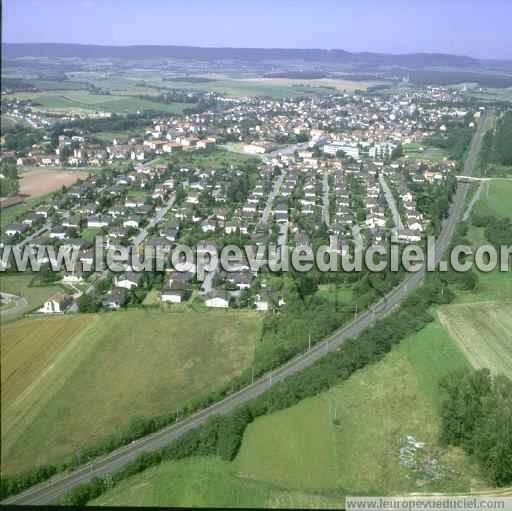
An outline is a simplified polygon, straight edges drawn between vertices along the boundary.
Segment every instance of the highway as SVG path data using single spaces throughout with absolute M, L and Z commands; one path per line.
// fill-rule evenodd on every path
M 296 357 L 277 369 L 265 375 L 246 387 L 221 401 L 153 434 L 144 437 L 68 474 L 56 476 L 50 480 L 32 487 L 18 495 L 5 499 L 2 504 L 39 505 L 50 504 L 74 487 L 89 481 L 94 477 L 101 477 L 118 470 L 144 452 L 160 449 L 179 437 L 202 424 L 212 415 L 229 413 L 242 404 L 262 394 L 272 386 L 311 365 L 331 351 L 338 348 L 349 339 L 358 335 L 397 306 L 406 295 L 420 284 L 425 275 L 424 269 L 416 273 L 409 274 L 403 282 L 367 311 L 362 313 L 351 322 L 303 354 Z M 437 240 L 436 257 L 437 262 L 448 248 L 457 224 L 462 217 L 468 185 L 464 183 L 459 183 L 448 217 Z M 472 175 L 483 136 L 495 114 L 487 114 L 481 117 L 478 129 L 473 138 L 464 168 L 464 175 Z

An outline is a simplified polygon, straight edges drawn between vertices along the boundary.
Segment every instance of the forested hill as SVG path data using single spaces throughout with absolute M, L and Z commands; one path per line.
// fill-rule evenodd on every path
M 205 60 L 226 59 L 251 60 L 298 60 L 380 66 L 387 66 L 392 65 L 412 68 L 437 67 L 477 67 L 481 64 L 479 60 L 468 57 L 445 54 L 423 53 L 396 55 L 362 52 L 364 53 L 353 53 L 342 50 L 308 49 L 274 49 L 252 48 L 215 48 L 184 46 L 151 46 L 147 45 L 129 46 L 107 46 L 53 43 L 4 43 L 2 47 L 3 58 L 34 57 L 131 58 L 147 59 L 152 58 L 176 58 Z

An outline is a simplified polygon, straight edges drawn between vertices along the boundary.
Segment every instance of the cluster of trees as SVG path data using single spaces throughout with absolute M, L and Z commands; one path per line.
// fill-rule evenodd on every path
M 0 164 L 0 173 L 2 177 L 0 177 L 0 196 L 2 197 L 18 192 L 19 188 L 18 176 L 18 172 L 16 164 L 14 160 L 3 160 Z
M 478 461 L 484 475 L 496 485 L 503 486 L 512 483 L 512 380 L 502 375 L 492 377 L 488 369 L 455 372 L 446 377 L 441 384 L 442 388 L 446 393 L 447 397 L 442 406 L 442 426 L 441 437 L 444 444 L 460 446 Z
M 493 216 L 487 216 L 473 215 L 472 220 L 473 225 L 485 228 L 485 235 L 488 241 L 498 249 L 501 246 L 509 246 L 512 240 L 512 221 L 508 218 L 497 218 Z
M 23 155 L 29 152 L 32 145 L 40 142 L 44 135 L 42 132 L 34 129 L 17 124 L 17 125 L 3 129 L 4 135 L 4 148 L 8 151 L 15 151 Z
M 493 161 L 502 165 L 512 165 L 512 111 L 510 111 L 505 113 L 499 122 L 494 136 L 492 156 Z
M 88 119 L 79 119 L 63 123 L 56 124 L 54 129 L 52 135 L 56 137 L 61 134 L 65 127 L 68 135 L 78 135 L 81 131 L 96 132 L 120 132 L 129 130 L 133 131 L 145 128 L 151 116 L 148 114 L 132 114 L 122 115 L 114 114 L 111 118 Z
M 480 165 L 483 174 L 490 176 L 495 175 L 508 175 L 512 174 L 512 145 L 510 142 L 512 139 L 512 110 L 505 113 L 498 123 L 495 131 L 489 130 L 484 136 L 480 153 Z
M 432 136 L 425 140 L 427 144 L 447 150 L 449 154 L 449 159 L 458 160 L 462 159 L 471 141 L 473 134 L 473 129 L 465 126 L 451 125 L 446 136 Z
M 430 220 L 430 227 L 436 236 L 441 230 L 443 220 L 448 217 L 452 197 L 456 190 L 457 186 L 456 179 L 452 176 L 448 176 L 446 183 L 440 184 L 418 183 L 410 182 L 410 188 L 415 193 L 416 199 L 417 209 Z

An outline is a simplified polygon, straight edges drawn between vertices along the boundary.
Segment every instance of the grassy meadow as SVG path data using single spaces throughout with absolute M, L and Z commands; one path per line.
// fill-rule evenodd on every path
M 177 103 L 165 104 L 127 95 L 113 95 L 93 94 L 83 90 L 51 90 L 40 92 L 14 93 L 6 96 L 9 98 L 29 99 L 37 103 L 41 109 L 58 111 L 85 110 L 102 111 L 116 113 L 134 113 L 138 111 L 152 110 L 170 113 L 181 113 L 184 108 L 192 106 L 190 104 L 182 103 Z
M 193 458 L 177 462 L 167 462 L 126 480 L 92 503 L 98 505 L 190 506 L 256 506 L 341 508 L 347 494 L 390 494 L 426 491 L 464 491 L 485 487 L 459 449 L 445 449 L 438 445 L 439 422 L 438 413 L 438 378 L 453 369 L 469 366 L 463 354 L 439 323 L 433 323 L 425 329 L 407 339 L 383 360 L 360 371 L 347 381 L 315 397 L 307 399 L 295 406 L 258 419 L 247 428 L 239 454 L 233 462 L 227 463 L 214 458 Z M 414 474 L 399 464 L 400 438 L 411 434 L 419 441 L 423 441 L 448 475 L 441 481 L 423 482 L 419 488 L 415 482 L 422 479 L 421 474 Z
M 490 215 L 500 217 L 507 217 L 512 219 L 512 208 L 510 203 L 512 196 L 512 180 L 505 180 L 495 179 L 485 185 L 478 202 L 475 207 L 474 212 L 480 215 Z
M 4 274 L 0 279 L 0 291 L 11 294 L 23 297 L 27 303 L 23 308 L 16 311 L 16 315 L 9 314 L 1 318 L 7 320 L 16 319 L 24 314 L 41 306 L 46 300 L 51 295 L 62 290 L 59 285 L 31 285 L 34 275 L 32 274 Z
M 2 382 L 2 472 L 13 473 L 41 464 L 64 461 L 78 449 L 91 445 L 117 431 L 125 429 L 134 416 L 157 416 L 171 412 L 225 384 L 252 364 L 259 325 L 258 314 L 249 312 L 244 314 L 222 311 L 173 313 L 169 312 L 135 310 L 108 314 L 66 316 L 57 318 L 25 319 L 2 327 L 2 374 L 21 374 L 16 378 L 8 378 Z M 51 342 L 57 347 L 45 354 L 46 360 L 39 361 L 40 355 Z M 26 372 L 27 360 L 37 362 L 37 371 Z
M 512 303 L 488 302 L 490 303 L 459 304 L 443 307 L 439 312 L 440 321 L 449 333 L 452 338 L 456 340 L 468 359 L 475 368 L 490 368 L 493 372 L 504 374 L 512 379 Z

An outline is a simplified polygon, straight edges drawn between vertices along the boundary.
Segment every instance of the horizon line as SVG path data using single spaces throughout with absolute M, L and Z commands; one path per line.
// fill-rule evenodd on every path
M 209 49 L 213 50 L 218 49 L 261 50 L 310 51 L 337 52 L 342 52 L 355 55 L 374 54 L 386 56 L 395 56 L 399 57 L 404 56 L 420 55 L 441 56 L 447 56 L 471 59 L 477 61 L 499 61 L 512 62 L 512 56 L 505 58 L 476 57 L 465 54 L 453 53 L 442 51 L 416 51 L 400 53 L 390 53 L 386 52 L 369 50 L 355 51 L 346 50 L 342 48 L 302 47 L 282 47 L 274 46 L 270 47 L 258 46 L 213 46 L 182 44 L 149 44 L 145 43 L 125 44 L 84 43 L 82 42 L 12 42 L 2 41 L 2 46 L 7 45 L 58 45 L 107 47 L 118 48 L 145 47 L 167 47 Z

